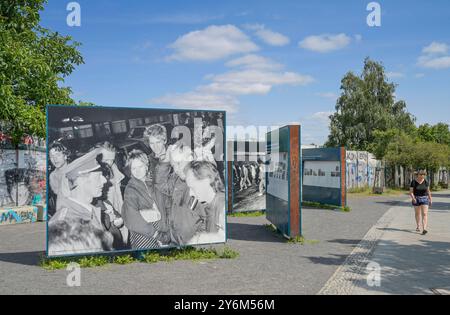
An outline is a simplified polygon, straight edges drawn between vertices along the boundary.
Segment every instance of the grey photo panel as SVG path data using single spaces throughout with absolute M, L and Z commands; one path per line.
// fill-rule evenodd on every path
M 47 229 L 47 256 L 54 257 L 127 251 L 136 251 L 221 243 L 226 242 L 226 191 L 225 112 L 218 111 L 102 107 L 49 106 L 47 110 L 48 133 L 47 190 L 48 218 Z

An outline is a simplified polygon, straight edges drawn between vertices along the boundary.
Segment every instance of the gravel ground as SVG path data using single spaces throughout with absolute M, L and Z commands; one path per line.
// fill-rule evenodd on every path
M 38 259 L 45 247 L 45 223 L 0 227 L 0 294 L 194 294 L 198 295 L 209 294 L 316 294 L 324 285 L 368 231 L 386 211 L 400 201 L 405 200 L 405 196 L 391 197 L 356 197 L 348 199 L 353 212 L 347 213 L 329 210 L 303 209 L 303 231 L 306 239 L 319 241 L 309 245 L 287 244 L 284 240 L 268 231 L 264 226 L 267 222 L 265 217 L 228 219 L 228 246 L 241 253 L 239 258 L 230 260 L 216 260 L 200 262 L 180 261 L 170 263 L 144 264 L 138 263 L 124 266 L 114 265 L 91 269 L 83 269 L 81 287 L 71 288 L 66 285 L 67 270 L 46 271 L 37 266 Z

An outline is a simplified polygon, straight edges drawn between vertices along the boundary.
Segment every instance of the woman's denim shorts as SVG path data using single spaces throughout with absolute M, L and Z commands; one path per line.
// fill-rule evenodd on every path
M 414 204 L 412 205 L 416 207 L 426 205 L 424 206 L 429 206 L 429 200 L 428 196 L 418 196 L 414 197 L 416 198 L 416 203 L 412 203 Z

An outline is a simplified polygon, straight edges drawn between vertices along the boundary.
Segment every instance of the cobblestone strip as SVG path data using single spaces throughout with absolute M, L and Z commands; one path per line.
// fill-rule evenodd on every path
M 354 288 L 363 281 L 366 281 L 366 277 L 367 273 L 366 268 L 377 244 L 384 233 L 384 228 L 388 227 L 393 220 L 399 207 L 393 207 L 384 214 L 379 220 L 368 232 L 361 241 L 347 258 L 343 264 L 338 268 L 334 274 L 327 282 L 323 288 L 319 291 L 318 295 L 351 295 Z

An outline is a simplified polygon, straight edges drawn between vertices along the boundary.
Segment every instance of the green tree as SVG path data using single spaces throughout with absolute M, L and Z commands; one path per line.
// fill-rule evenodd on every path
M 364 68 L 362 74 L 358 76 L 351 72 L 347 73 L 341 82 L 341 95 L 337 101 L 335 114 L 331 116 L 330 133 L 326 146 L 344 146 L 350 149 L 357 150 L 368 150 L 375 137 L 374 133 L 376 130 L 381 131 L 386 131 L 395 127 L 406 132 L 412 132 L 415 127 L 414 123 L 415 119 L 406 109 L 406 103 L 403 101 L 396 101 L 395 96 L 396 84 L 388 82 L 383 65 L 368 58 L 364 62 Z
M 385 151 L 385 160 L 389 163 L 393 165 L 401 166 L 407 169 L 412 169 L 418 167 L 417 156 L 417 142 L 410 136 L 403 132 L 397 132 L 387 143 Z
M 374 138 L 373 142 L 368 146 L 368 151 L 374 154 L 376 158 L 380 160 L 384 159 L 388 151 L 389 145 L 394 142 L 398 142 L 400 138 L 409 137 L 404 131 L 397 129 L 390 129 L 386 131 L 375 130 L 373 134 Z
M 75 104 L 71 97 L 71 88 L 63 87 L 64 79 L 73 72 L 76 66 L 83 63 L 83 59 L 78 49 L 80 44 L 72 41 L 71 37 L 58 34 L 40 26 L 40 13 L 48 0 L 1 0 L 0 5 L 0 120 L 6 122 L 9 127 L 6 132 L 13 137 L 13 142 L 16 146 L 24 135 L 34 135 L 45 138 L 45 109 L 47 104 Z
M 380 139 L 377 146 L 373 147 L 384 152 L 383 156 L 388 164 L 393 165 L 400 166 L 411 171 L 413 170 L 424 169 L 429 171 L 435 173 L 442 167 L 450 167 L 450 147 L 444 144 L 428 141 L 423 141 L 419 139 L 398 130 L 393 130 L 386 132 L 376 134 Z M 386 138 L 382 139 L 384 134 Z
M 429 124 L 425 124 L 418 127 L 417 131 L 417 135 L 422 141 L 438 143 L 443 144 L 450 146 L 450 128 L 448 124 L 443 123 L 439 123 L 433 126 Z

